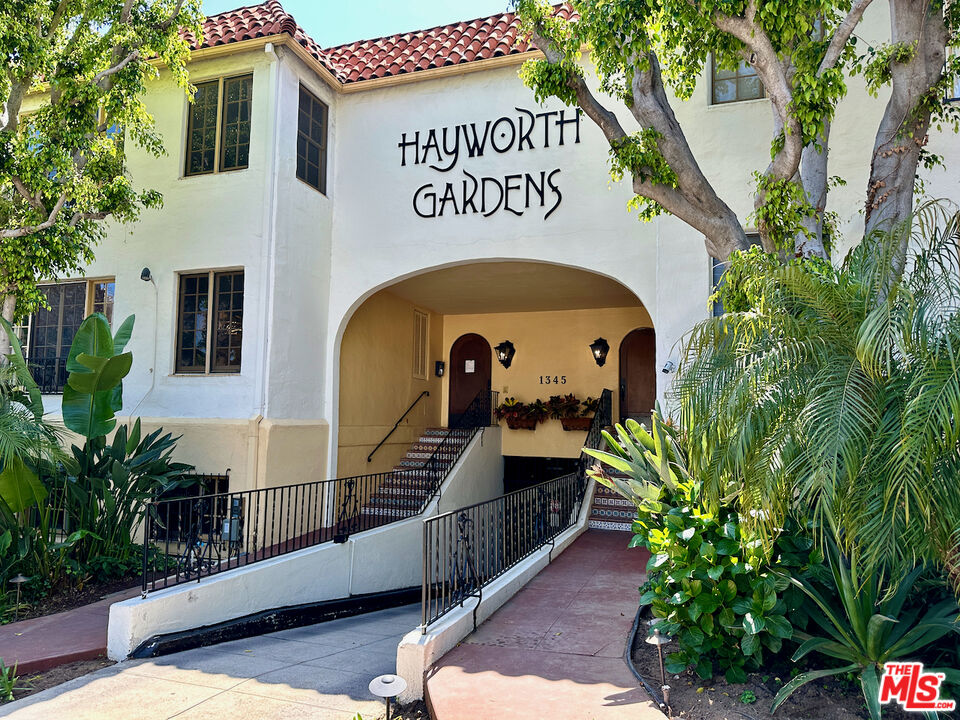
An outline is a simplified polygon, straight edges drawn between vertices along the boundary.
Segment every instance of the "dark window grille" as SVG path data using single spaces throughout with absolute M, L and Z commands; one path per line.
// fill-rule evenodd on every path
M 326 143 L 328 108 L 301 85 L 299 97 L 297 151 L 297 177 L 326 195 L 327 141 Z
M 177 372 L 206 372 L 209 289 L 209 273 L 182 275 L 180 279 L 180 290 L 177 365 Z
M 216 372 L 239 372 L 241 368 L 243 301 L 244 272 L 221 272 L 215 275 L 216 295 L 216 328 L 214 342 L 214 353 L 211 371 Z
M 250 117 L 252 93 L 252 75 L 224 80 L 224 93 L 225 97 L 223 111 L 221 171 L 246 168 L 248 166 L 251 122 Z
M 237 373 L 241 372 L 243 311 L 244 271 L 211 272 L 180 275 L 177 339 L 177 356 L 176 371 L 180 373 Z
M 188 123 L 188 144 L 186 174 L 191 175 L 211 173 L 215 170 L 219 81 L 215 81 L 197 84 L 194 100 L 189 110 Z
M 251 131 L 252 74 L 240 77 L 221 79 L 197 84 L 194 99 L 188 114 L 185 172 L 188 176 L 248 168 Z

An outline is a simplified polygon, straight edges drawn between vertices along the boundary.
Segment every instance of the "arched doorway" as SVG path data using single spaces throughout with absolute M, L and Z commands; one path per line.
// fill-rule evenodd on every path
M 648 420 L 656 401 L 655 332 L 653 328 L 637 328 L 628 333 L 621 343 L 619 352 L 620 372 L 619 394 L 620 400 L 620 421 L 630 417 L 642 422 Z
M 474 333 L 469 333 L 461 336 L 453 343 L 450 353 L 449 386 L 449 426 L 453 426 L 481 390 L 489 390 L 491 386 L 491 361 L 492 355 L 491 346 L 484 337 Z

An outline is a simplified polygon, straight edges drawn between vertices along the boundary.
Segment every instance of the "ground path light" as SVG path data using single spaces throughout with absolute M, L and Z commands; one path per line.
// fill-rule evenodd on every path
M 18 574 L 8 581 L 16 586 L 16 600 L 14 616 L 14 621 L 18 620 L 20 600 L 21 596 L 21 585 L 30 579 L 21 574 Z
M 384 698 L 386 703 L 386 720 L 390 720 L 391 712 L 391 700 L 399 695 L 406 689 L 407 685 L 406 681 L 400 676 L 391 674 L 387 674 L 376 677 L 369 683 L 369 689 L 371 693 L 378 697 Z
M 663 697 L 663 704 L 667 709 L 668 713 L 672 715 L 672 711 L 670 708 L 669 695 L 670 687 L 666 682 L 662 646 L 670 642 L 669 637 L 662 635 L 659 628 L 654 627 L 651 634 L 646 638 L 645 643 L 657 646 L 661 681 L 661 690 Z

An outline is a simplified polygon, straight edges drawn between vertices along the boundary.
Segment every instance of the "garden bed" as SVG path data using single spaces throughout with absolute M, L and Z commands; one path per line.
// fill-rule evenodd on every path
M 730 684 L 720 675 L 706 682 L 691 670 L 679 675 L 669 674 L 671 717 L 686 720 L 810 720 L 814 718 L 828 718 L 832 720 L 864 720 L 868 718 L 859 682 L 831 679 L 811 682 L 797 689 L 775 714 L 770 714 L 770 707 L 776 694 L 797 666 L 787 660 L 773 658 L 764 673 L 750 673 L 745 684 Z M 633 664 L 645 681 L 659 693 L 660 673 L 656 647 L 644 642 L 642 630 L 637 636 L 632 653 Z M 883 720 L 905 719 L 911 717 L 893 704 L 883 707 Z
M 104 599 L 108 596 L 134 589 L 140 586 L 141 579 L 140 574 L 136 573 L 123 578 L 99 582 L 87 582 L 80 589 L 74 588 L 66 588 L 30 603 L 28 607 L 21 606 L 17 622 L 75 609 Z M 3 624 L 13 624 L 12 610 L 4 619 Z M 12 592 L 8 598 L 13 599 Z M 27 605 L 25 600 L 22 605 Z

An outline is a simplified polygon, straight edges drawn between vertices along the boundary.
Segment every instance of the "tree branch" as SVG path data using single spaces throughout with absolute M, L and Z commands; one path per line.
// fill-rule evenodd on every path
M 12 176 L 11 181 L 18 193 L 26 200 L 28 204 L 36 209 L 41 211 L 46 214 L 46 209 L 38 195 L 31 194 L 18 176 Z
M 117 63 L 112 67 L 102 71 L 93 77 L 92 84 L 98 86 L 106 79 L 120 71 L 131 62 L 140 57 L 139 50 L 135 49 L 124 57 L 121 61 Z
M 874 0 L 856 0 L 847 15 L 837 28 L 828 46 L 817 73 L 822 75 L 825 71 L 834 67 L 839 60 L 848 41 L 867 8 Z
M 10 239 L 22 237 L 50 228 L 56 223 L 58 215 L 66 201 L 66 194 L 61 195 L 56 204 L 45 221 L 37 225 L 8 229 L 0 230 L 0 238 L 5 238 Z

